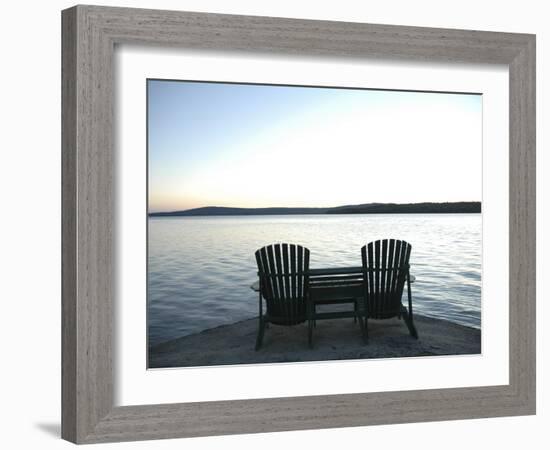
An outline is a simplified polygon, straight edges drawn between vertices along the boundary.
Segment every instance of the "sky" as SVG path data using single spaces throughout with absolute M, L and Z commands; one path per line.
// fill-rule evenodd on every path
M 482 171 L 482 95 L 356 89 L 279 86 L 156 80 L 148 80 L 148 180 L 150 212 L 182 210 L 206 206 L 257 207 L 326 207 L 376 202 L 406 203 L 458 201 L 481 201 Z

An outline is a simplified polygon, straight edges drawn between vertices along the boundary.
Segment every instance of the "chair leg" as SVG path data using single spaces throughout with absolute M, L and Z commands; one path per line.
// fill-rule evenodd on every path
M 313 347 L 313 328 L 316 327 L 316 323 L 315 316 L 316 308 L 311 298 L 308 299 L 306 306 L 307 317 L 308 327 L 308 345 L 311 350 Z
M 355 311 L 354 322 L 355 322 L 359 321 L 359 323 L 361 331 L 364 344 L 368 344 L 367 316 L 363 317 L 363 315 L 360 310 L 358 303 L 359 299 L 354 302 L 354 313 Z
M 404 306 L 401 311 L 403 319 L 405 322 L 410 333 L 410 334 L 413 338 L 418 339 L 418 334 L 415 326 L 413 322 L 412 314 L 409 314 L 409 313 Z
M 262 318 L 260 317 L 259 321 L 259 325 L 257 338 L 256 343 L 255 350 L 258 351 L 261 347 L 264 335 L 265 328 L 266 326 L 266 321 Z
M 314 323 L 315 321 L 310 319 L 309 321 L 308 319 L 308 344 L 310 349 L 314 348 L 313 347 L 313 340 L 312 335 L 313 337 L 313 331 Z
M 368 344 L 368 336 L 367 323 L 367 319 L 365 318 L 364 320 L 359 314 L 358 319 L 361 331 L 364 344 Z
M 311 308 L 314 316 L 316 313 L 316 305 L 314 304 L 313 305 L 312 303 Z M 313 319 L 313 327 L 316 328 L 316 321 L 317 320 Z

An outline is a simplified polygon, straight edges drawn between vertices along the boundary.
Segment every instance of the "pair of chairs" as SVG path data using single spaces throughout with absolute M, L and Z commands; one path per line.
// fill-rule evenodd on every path
M 259 325 L 256 346 L 256 351 L 261 347 L 266 326 L 270 323 L 277 325 L 290 326 L 308 322 L 311 342 L 311 331 L 314 320 L 311 313 L 314 309 L 310 303 L 309 288 L 309 268 L 310 252 L 307 248 L 293 244 L 274 244 L 259 249 L 255 253 L 258 268 L 259 282 Z M 378 319 L 403 318 L 412 337 L 419 338 L 413 322 L 412 303 L 409 268 L 411 245 L 404 240 L 386 239 L 369 243 L 361 248 L 362 268 L 362 284 L 363 310 L 358 312 L 360 322 L 363 318 L 366 331 L 368 319 Z M 403 305 L 401 300 L 405 283 L 407 283 L 408 301 L 408 308 Z M 264 313 L 262 298 L 267 307 Z

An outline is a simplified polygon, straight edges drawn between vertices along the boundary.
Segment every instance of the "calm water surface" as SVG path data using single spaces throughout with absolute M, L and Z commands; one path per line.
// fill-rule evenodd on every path
M 385 215 L 317 215 L 149 218 L 148 295 L 148 333 L 150 345 L 218 326 L 257 316 L 258 296 L 249 287 L 256 279 L 255 250 L 265 245 L 277 242 L 286 242 L 304 245 L 311 250 L 310 267 L 361 266 L 360 247 L 369 241 L 385 238 L 403 239 L 412 244 L 411 273 L 417 277 L 412 287 L 414 312 L 479 328 L 481 311 L 481 214 L 391 214 Z

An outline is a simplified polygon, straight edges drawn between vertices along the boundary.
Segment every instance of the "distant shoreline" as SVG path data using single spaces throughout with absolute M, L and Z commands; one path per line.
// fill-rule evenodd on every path
M 393 203 L 374 203 L 355 205 L 349 205 L 326 208 L 302 208 L 282 207 L 260 208 L 242 208 L 210 206 L 178 211 L 148 213 L 149 217 L 177 217 L 200 216 L 241 216 L 274 215 L 296 215 L 319 214 L 446 214 L 462 214 L 481 213 L 481 202 L 447 202 L 441 203 L 426 202 L 420 203 L 397 204 Z

